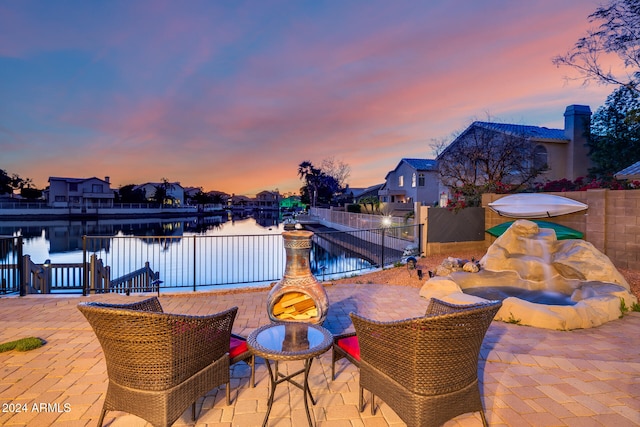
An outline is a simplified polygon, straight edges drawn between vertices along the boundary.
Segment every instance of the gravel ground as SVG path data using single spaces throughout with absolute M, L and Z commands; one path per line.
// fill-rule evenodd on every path
M 419 281 L 416 270 L 410 270 L 405 266 L 390 268 L 375 272 L 332 281 L 335 283 L 379 284 L 411 286 L 419 289 L 428 278 L 428 270 L 434 271 L 438 265 L 440 265 L 444 259 L 450 256 L 456 258 L 465 259 L 469 260 L 473 258 L 479 260 L 485 253 L 458 253 L 456 254 L 441 255 L 419 258 L 416 269 L 422 269 L 424 273 L 423 279 Z M 640 299 L 640 271 L 622 269 L 618 269 L 630 284 L 631 291 L 636 297 Z

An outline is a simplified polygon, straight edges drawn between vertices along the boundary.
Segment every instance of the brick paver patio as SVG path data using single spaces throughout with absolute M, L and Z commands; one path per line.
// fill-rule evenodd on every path
M 593 329 L 569 331 L 553 331 L 496 322 L 491 325 L 481 352 L 480 375 L 483 399 L 489 423 L 493 426 L 640 426 L 640 313 L 631 313 L 621 319 Z M 75 307 L 78 302 L 88 300 L 129 301 L 143 296 L 96 295 L 88 297 L 36 296 L 0 298 L 0 343 L 32 335 L 45 338 L 47 345 L 25 353 L 13 351 L 0 354 L 0 426 L 94 426 L 98 419 L 107 385 L 107 374 L 101 349 L 89 325 Z M 331 353 L 327 352 L 313 363 L 311 374 L 311 388 L 318 401 L 313 410 L 318 427 L 403 426 L 398 416 L 379 399 L 377 415 L 371 416 L 368 404 L 363 413 L 357 411 L 358 371 L 345 360 L 339 362 L 336 381 L 331 381 Z M 348 314 L 351 310 L 378 320 L 399 319 L 423 314 L 428 302 L 418 296 L 418 289 L 400 286 L 354 284 L 327 286 L 331 306 L 325 325 L 333 334 L 352 330 Z M 232 372 L 232 405 L 225 406 L 224 388 L 215 389 L 198 402 L 201 410 L 196 426 L 260 426 L 266 410 L 268 386 L 266 366 L 259 358 L 256 373 L 256 389 L 248 388 L 249 368 L 243 362 L 234 366 Z M 250 292 L 162 295 L 160 299 L 167 313 L 210 314 L 234 305 L 239 307 L 233 332 L 245 335 L 269 321 L 266 311 L 266 289 Z M 284 384 L 278 387 L 269 426 L 295 427 L 307 425 L 300 389 Z M 125 413 L 107 412 L 105 426 L 146 426 L 144 420 Z M 480 426 L 480 416 L 476 413 L 459 416 L 445 426 Z M 176 425 L 192 425 L 188 409 Z M 299 369 L 298 361 L 280 365 L 284 369 Z

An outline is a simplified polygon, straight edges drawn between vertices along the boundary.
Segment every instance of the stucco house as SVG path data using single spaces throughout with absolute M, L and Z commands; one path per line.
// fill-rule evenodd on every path
M 185 191 L 179 182 L 169 183 L 157 183 L 149 182 L 134 187 L 134 191 L 139 189 L 144 191 L 146 199 L 150 201 L 154 199 L 157 187 L 165 185 L 167 186 L 166 192 L 165 205 L 182 206 L 185 204 Z
M 438 201 L 439 193 L 439 181 L 436 160 L 430 159 L 402 158 L 394 170 L 388 172 L 385 178 L 385 182 L 378 191 L 379 200 L 384 203 L 410 203 L 419 202 L 424 205 L 431 205 Z
M 581 105 L 568 105 L 564 113 L 564 129 L 558 129 L 536 126 L 476 121 L 466 129 L 435 159 L 417 159 L 403 158 L 394 169 L 386 175 L 384 184 L 378 192 L 381 203 L 408 203 L 419 202 L 426 206 L 438 203 L 445 205 L 448 198 L 448 188 L 441 182 L 437 166 L 446 152 L 459 144 L 465 143 L 474 133 L 481 132 L 497 138 L 504 137 L 505 141 L 515 138 L 522 138 L 533 144 L 531 164 L 535 166 L 546 166 L 545 171 L 535 180 L 542 183 L 565 178 L 571 180 L 586 176 L 591 165 L 587 145 L 591 114 L 590 106 Z
M 255 201 L 255 208 L 262 210 L 279 210 L 280 206 L 280 202 L 281 196 L 278 192 L 268 191 L 263 191 L 256 194 Z
M 49 207 L 75 208 L 104 208 L 113 207 L 113 204 L 115 196 L 114 191 L 110 187 L 109 177 L 105 177 L 105 180 L 94 177 L 84 178 L 49 177 L 49 187 L 43 193 Z
M 562 179 L 574 180 L 579 177 L 585 177 L 591 164 L 588 155 L 587 143 L 590 125 L 591 110 L 589 106 L 581 105 L 571 105 L 566 108 L 564 115 L 564 129 L 554 129 L 537 126 L 475 121 L 466 129 L 435 159 L 441 161 L 448 151 L 457 144 L 463 144 L 481 133 L 484 138 L 499 138 L 504 137 L 505 142 L 515 138 L 521 138 L 533 144 L 531 165 L 537 167 L 547 166 L 545 171 L 536 178 L 536 182 L 544 182 Z

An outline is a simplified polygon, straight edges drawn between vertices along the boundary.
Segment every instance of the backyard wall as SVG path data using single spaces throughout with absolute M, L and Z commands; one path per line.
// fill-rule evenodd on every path
M 549 193 L 573 199 L 588 205 L 588 210 L 577 213 L 544 219 L 545 221 L 554 222 L 574 229 L 584 233 L 584 239 L 592 244 L 599 250 L 608 256 L 617 268 L 640 270 L 640 190 L 619 190 L 595 189 L 586 191 Z M 500 216 L 488 207 L 485 211 L 485 229 L 514 219 Z M 486 207 L 492 202 L 506 196 L 505 194 L 483 194 L 482 205 Z M 487 249 L 496 238 L 485 232 L 485 246 Z
M 484 253 L 486 248 L 484 234 L 485 226 L 485 208 L 469 208 L 463 209 L 458 212 L 453 212 L 443 208 L 416 205 L 417 218 L 423 225 L 423 239 L 421 247 L 425 256 L 448 254 L 453 255 L 467 253 Z

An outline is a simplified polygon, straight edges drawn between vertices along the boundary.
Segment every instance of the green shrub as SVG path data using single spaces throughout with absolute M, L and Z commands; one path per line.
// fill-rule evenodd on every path
M 27 337 L 29 338 L 24 338 L 14 341 L 5 343 L 0 345 L 0 353 L 12 350 L 22 351 L 26 351 L 38 348 L 44 344 L 44 340 L 36 337 Z

